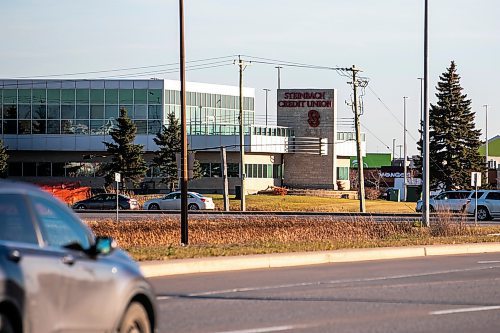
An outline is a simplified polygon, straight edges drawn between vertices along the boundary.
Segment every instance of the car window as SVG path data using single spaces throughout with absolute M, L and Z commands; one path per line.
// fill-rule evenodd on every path
M 90 245 L 89 235 L 84 227 L 78 223 L 72 215 L 54 203 L 40 197 L 33 197 L 33 203 L 35 212 L 38 218 L 43 237 L 47 244 L 51 246 L 63 246 L 75 243 L 80 244 L 84 249 L 88 249 Z
M 163 199 L 165 200 L 169 200 L 174 199 L 174 194 L 170 194 L 166 195 Z
M 443 193 L 438 195 L 433 199 L 438 200 L 446 200 L 447 198 L 447 194 L 445 193 Z
M 487 194 L 486 199 L 493 200 L 500 200 L 500 192 L 491 192 Z
M 459 193 L 455 192 L 451 192 L 447 193 L 448 200 L 449 199 L 459 199 L 460 197 L 459 198 Z
M 94 201 L 103 201 L 104 199 L 105 198 L 101 195 L 97 196 L 91 199 Z
M 0 240 L 10 241 L 34 244 L 38 243 L 35 230 L 30 216 L 26 201 L 22 195 L 16 194 L 0 194 Z
M 447 193 L 448 197 L 448 199 L 466 199 L 469 194 L 469 192 L 465 192 L 461 191 L 459 192 L 449 192 Z
M 110 194 L 106 195 L 106 196 L 105 200 L 108 201 L 112 200 L 116 200 L 116 196 L 113 194 Z
M 470 192 L 458 192 L 459 196 L 459 199 L 465 199 L 469 196 Z

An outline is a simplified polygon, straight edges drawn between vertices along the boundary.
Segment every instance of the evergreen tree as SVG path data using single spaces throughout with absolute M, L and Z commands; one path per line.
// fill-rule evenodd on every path
M 181 128 L 179 122 L 174 113 L 168 113 L 167 120 L 168 124 L 163 126 L 161 132 L 157 134 L 153 140 L 158 145 L 159 150 L 155 152 L 155 156 L 153 160 L 155 164 L 158 168 L 161 176 L 161 182 L 167 185 L 171 191 L 175 190 L 178 180 L 176 154 L 180 154 L 182 149 L 181 136 Z M 193 169 L 193 179 L 200 178 L 201 176 L 201 164 L 195 159 Z
M 155 152 L 155 156 L 153 160 L 155 164 L 158 168 L 161 176 L 161 182 L 167 185 L 170 190 L 173 191 L 178 183 L 177 170 L 176 154 L 181 152 L 181 130 L 179 122 L 174 113 L 169 113 L 167 117 L 168 124 L 162 126 L 162 130 L 156 136 L 153 140 L 158 145 L 159 150 Z
M 131 181 L 136 187 L 143 178 L 147 170 L 147 167 L 142 155 L 143 146 L 138 144 L 133 144 L 136 136 L 137 129 L 135 125 L 129 117 L 125 108 L 120 108 L 120 117 L 117 119 L 118 125 L 110 131 L 110 135 L 115 143 L 102 142 L 106 145 L 108 153 L 112 156 L 112 162 L 105 165 L 104 169 L 106 173 L 105 181 L 107 186 L 114 182 L 114 173 L 117 172 L 121 174 L 123 187 L 125 183 Z
M 7 177 L 7 173 L 8 167 L 7 163 L 8 155 L 7 151 L 3 144 L 2 140 L 0 140 L 0 178 L 4 178 Z
M 440 188 L 448 190 L 470 187 L 470 172 L 475 171 L 485 172 L 485 166 L 482 158 L 479 153 L 479 148 L 482 143 L 480 139 L 481 132 L 475 128 L 475 114 L 471 109 L 471 100 L 467 99 L 467 95 L 462 93 L 463 89 L 460 84 L 460 77 L 457 73 L 456 64 L 452 61 L 450 67 L 441 75 L 438 83 L 436 96 L 438 100 L 436 105 L 431 105 L 429 112 L 429 154 L 430 188 L 434 190 Z M 421 151 L 422 142 L 418 144 Z M 417 163 L 421 166 L 421 160 Z

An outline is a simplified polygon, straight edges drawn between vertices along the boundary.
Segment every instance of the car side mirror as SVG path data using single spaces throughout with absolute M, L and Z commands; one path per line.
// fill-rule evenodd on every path
M 117 246 L 115 241 L 110 237 L 103 237 L 99 236 L 98 238 L 97 236 L 95 243 L 90 251 L 92 255 L 97 255 L 101 254 L 106 255 L 111 253 Z

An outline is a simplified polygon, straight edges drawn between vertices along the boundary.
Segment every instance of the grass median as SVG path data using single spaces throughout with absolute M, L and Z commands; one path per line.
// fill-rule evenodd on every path
M 111 236 L 137 260 L 161 260 L 221 256 L 331 250 L 350 248 L 364 248 L 444 244 L 455 244 L 500 241 L 500 226 L 484 226 L 478 227 L 467 224 L 465 218 L 444 214 L 428 228 L 423 228 L 418 225 L 418 221 L 396 222 L 375 222 L 371 217 L 339 217 L 331 216 L 309 217 L 288 217 L 270 216 L 254 217 L 219 217 L 212 219 L 201 216 L 191 216 L 189 224 L 189 246 L 180 246 L 180 217 L 167 215 L 155 219 L 146 217 L 138 220 L 106 221 L 86 221 L 96 234 Z
M 246 209 L 249 211 L 293 211 L 316 212 L 359 212 L 359 202 L 358 200 L 307 195 L 270 195 L 260 194 L 258 195 L 246 195 Z M 415 213 L 416 202 L 397 202 L 382 200 L 366 200 L 366 208 L 367 212 L 376 213 L 386 212 L 397 213 Z M 217 210 L 223 210 L 223 199 L 222 195 L 212 194 L 207 196 L 212 197 Z M 236 200 L 234 195 L 230 195 L 230 210 L 235 211 L 240 210 L 240 200 Z M 141 208 L 144 201 L 162 196 L 156 195 L 148 195 L 146 196 L 134 196 L 139 201 Z

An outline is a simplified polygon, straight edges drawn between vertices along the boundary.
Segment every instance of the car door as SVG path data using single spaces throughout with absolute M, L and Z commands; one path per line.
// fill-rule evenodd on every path
M 448 198 L 447 193 L 445 192 L 434 197 L 434 198 L 432 201 L 432 206 L 433 206 L 435 211 L 439 211 L 446 210 L 446 206 Z
M 62 256 L 65 267 L 60 272 L 62 279 L 57 293 L 62 294 L 62 315 L 60 319 L 60 331 L 83 332 L 102 332 L 109 328 L 109 317 L 103 309 L 113 308 L 113 302 L 117 299 L 116 295 L 117 291 L 114 282 L 114 268 L 112 264 L 107 264 L 95 258 L 90 257 L 82 250 L 90 248 L 92 241 L 90 232 L 69 212 L 59 205 L 44 198 L 33 196 L 32 201 L 33 209 L 36 214 L 46 249 L 58 253 Z
M 490 192 L 486 194 L 485 201 L 487 204 L 487 206 L 491 215 L 497 215 L 497 217 L 500 213 L 500 192 Z
M 102 208 L 103 209 L 108 210 L 115 209 L 116 207 L 116 195 L 114 194 L 106 194 L 104 197 Z
M 103 195 L 99 195 L 90 199 L 88 203 L 88 207 L 91 209 L 103 209 L 104 196 Z
M 161 209 L 168 210 L 180 210 L 180 193 L 176 192 L 169 194 L 162 198 L 161 202 L 160 203 Z
M 459 211 L 461 208 L 462 199 L 461 192 L 457 192 L 453 191 L 455 192 L 448 192 L 448 197 L 447 206 L 449 211 Z
M 34 222 L 34 218 L 25 195 L 13 193 L 0 193 L 0 242 L 1 252 L 6 256 L 1 260 L 5 270 L 11 273 L 12 283 L 18 286 L 22 291 L 19 302 L 23 311 L 25 332 L 52 332 L 61 329 L 59 318 L 61 318 L 64 300 L 64 292 L 61 288 L 62 283 L 61 272 L 65 269 L 64 256 L 57 251 L 52 251 L 41 246 L 40 232 Z

